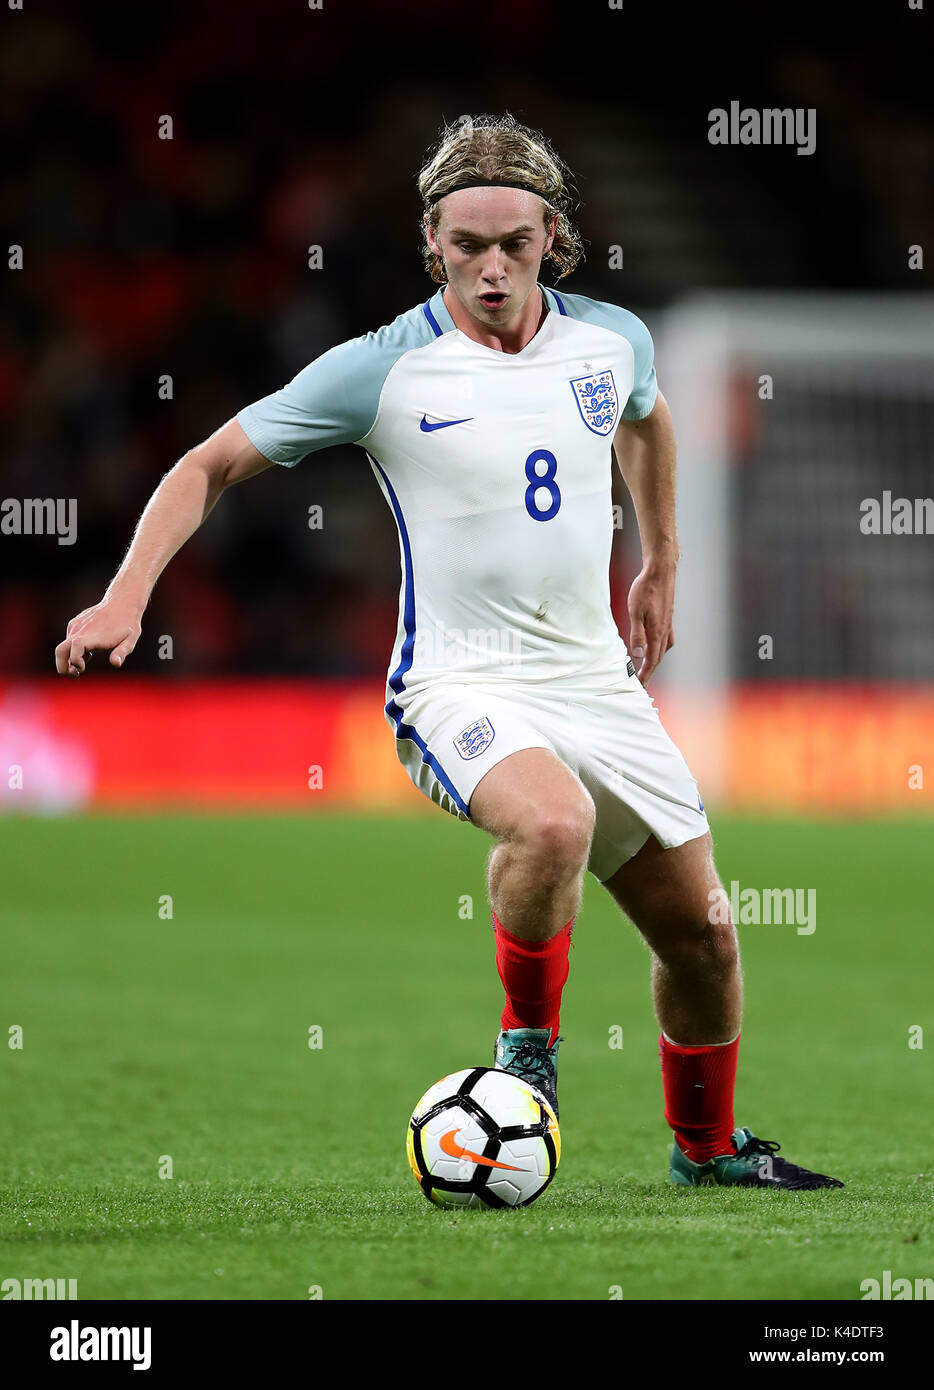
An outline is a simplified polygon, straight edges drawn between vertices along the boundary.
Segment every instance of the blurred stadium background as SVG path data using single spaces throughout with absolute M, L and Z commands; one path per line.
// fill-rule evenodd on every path
M 932 226 L 934 122 L 925 70 L 932 16 L 909 12 L 796 22 L 790 10 L 765 43 L 728 22 L 715 40 L 697 17 L 681 20 L 680 57 L 671 57 L 648 8 L 566 7 L 520 0 L 498 13 L 495 40 L 443 42 L 418 3 L 227 6 L 143 6 L 133 24 L 114 6 L 37 6 L 4 20 L 4 224 L 25 265 L 9 274 L 0 348 L 4 496 L 77 499 L 77 542 L 14 534 L 0 537 L 0 757 L 30 769 L 21 789 L 0 784 L 6 808 L 308 805 L 307 767 L 324 768 L 315 803 L 417 808 L 381 716 L 381 688 L 396 621 L 399 566 L 395 528 L 359 450 L 340 448 L 231 491 L 159 582 L 130 669 L 65 685 L 48 674 L 66 619 L 101 596 L 154 484 L 187 448 L 333 344 L 386 322 L 432 292 L 417 255 L 416 169 L 443 116 L 503 108 L 544 129 L 578 174 L 588 259 L 564 287 L 631 307 L 649 323 L 680 438 L 680 522 L 684 554 L 673 651 L 652 690 L 712 802 L 749 808 L 858 810 L 930 807 L 930 791 L 908 781 L 934 747 L 934 566 L 931 537 L 861 534 L 862 499 L 930 494 L 934 377 L 928 273 L 908 261 Z M 744 105 L 816 108 L 817 151 L 709 145 L 707 110 L 735 99 Z M 632 506 L 617 483 L 624 518 L 613 573 L 614 606 L 626 635 L 625 594 L 639 561 Z M 596 88 L 589 63 L 568 60 L 568 42 L 582 54 L 609 43 L 607 81 Z M 323 247 L 323 270 L 307 269 L 308 245 Z M 173 116 L 174 139 L 156 138 L 162 114 Z M 309 506 L 323 507 L 322 529 L 307 527 Z M 611 247 L 623 248 L 623 268 L 609 269 Z

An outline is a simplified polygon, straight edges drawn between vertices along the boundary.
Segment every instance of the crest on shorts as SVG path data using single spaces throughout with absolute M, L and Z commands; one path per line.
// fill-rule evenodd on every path
M 581 416 L 589 429 L 602 436 L 610 435 L 616 424 L 619 411 L 618 395 L 612 369 L 570 380 Z
M 489 720 L 485 717 L 480 717 L 465 728 L 453 741 L 458 752 L 463 759 L 469 760 L 481 754 L 492 742 L 495 736 L 495 731 Z

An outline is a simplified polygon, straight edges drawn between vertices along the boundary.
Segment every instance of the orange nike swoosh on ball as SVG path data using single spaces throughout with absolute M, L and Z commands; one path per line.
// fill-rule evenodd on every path
M 439 1142 L 441 1150 L 447 1155 L 458 1158 L 463 1157 L 479 1165 L 507 1169 L 511 1171 L 525 1171 L 513 1165 L 504 1164 L 474 1153 L 458 1144 L 455 1137 L 459 1130 L 455 1128 L 442 1135 Z

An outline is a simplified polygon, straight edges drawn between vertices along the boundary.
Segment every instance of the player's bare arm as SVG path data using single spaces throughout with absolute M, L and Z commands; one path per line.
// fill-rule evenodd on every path
M 58 674 L 76 676 L 82 674 L 93 650 L 109 650 L 110 664 L 119 668 L 135 647 L 140 635 L 142 617 L 157 579 L 169 561 L 206 518 L 226 488 L 273 466 L 251 443 L 239 423 L 233 418 L 197 447 L 187 452 L 163 478 L 142 514 L 127 554 L 100 602 L 80 612 L 67 624 L 66 637 L 54 651 Z
M 675 479 L 676 447 L 671 412 L 660 391 L 650 415 L 638 421 L 621 420 L 615 434 L 613 447 L 622 475 L 633 500 L 640 536 L 643 565 L 629 592 L 630 650 L 638 665 L 637 676 L 646 685 L 663 657 L 674 644 L 673 617 L 676 566 L 680 555 L 675 516 Z

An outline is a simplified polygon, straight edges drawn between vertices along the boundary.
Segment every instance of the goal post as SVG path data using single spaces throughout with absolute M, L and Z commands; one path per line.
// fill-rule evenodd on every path
M 678 442 L 678 523 L 681 548 L 675 616 L 676 643 L 651 684 L 661 712 L 709 798 L 764 809 L 930 807 L 930 791 L 908 785 L 908 768 L 931 753 L 930 777 L 934 780 L 934 500 L 934 424 L 934 296 L 728 292 L 693 295 L 653 320 L 660 387 L 671 405 Z

